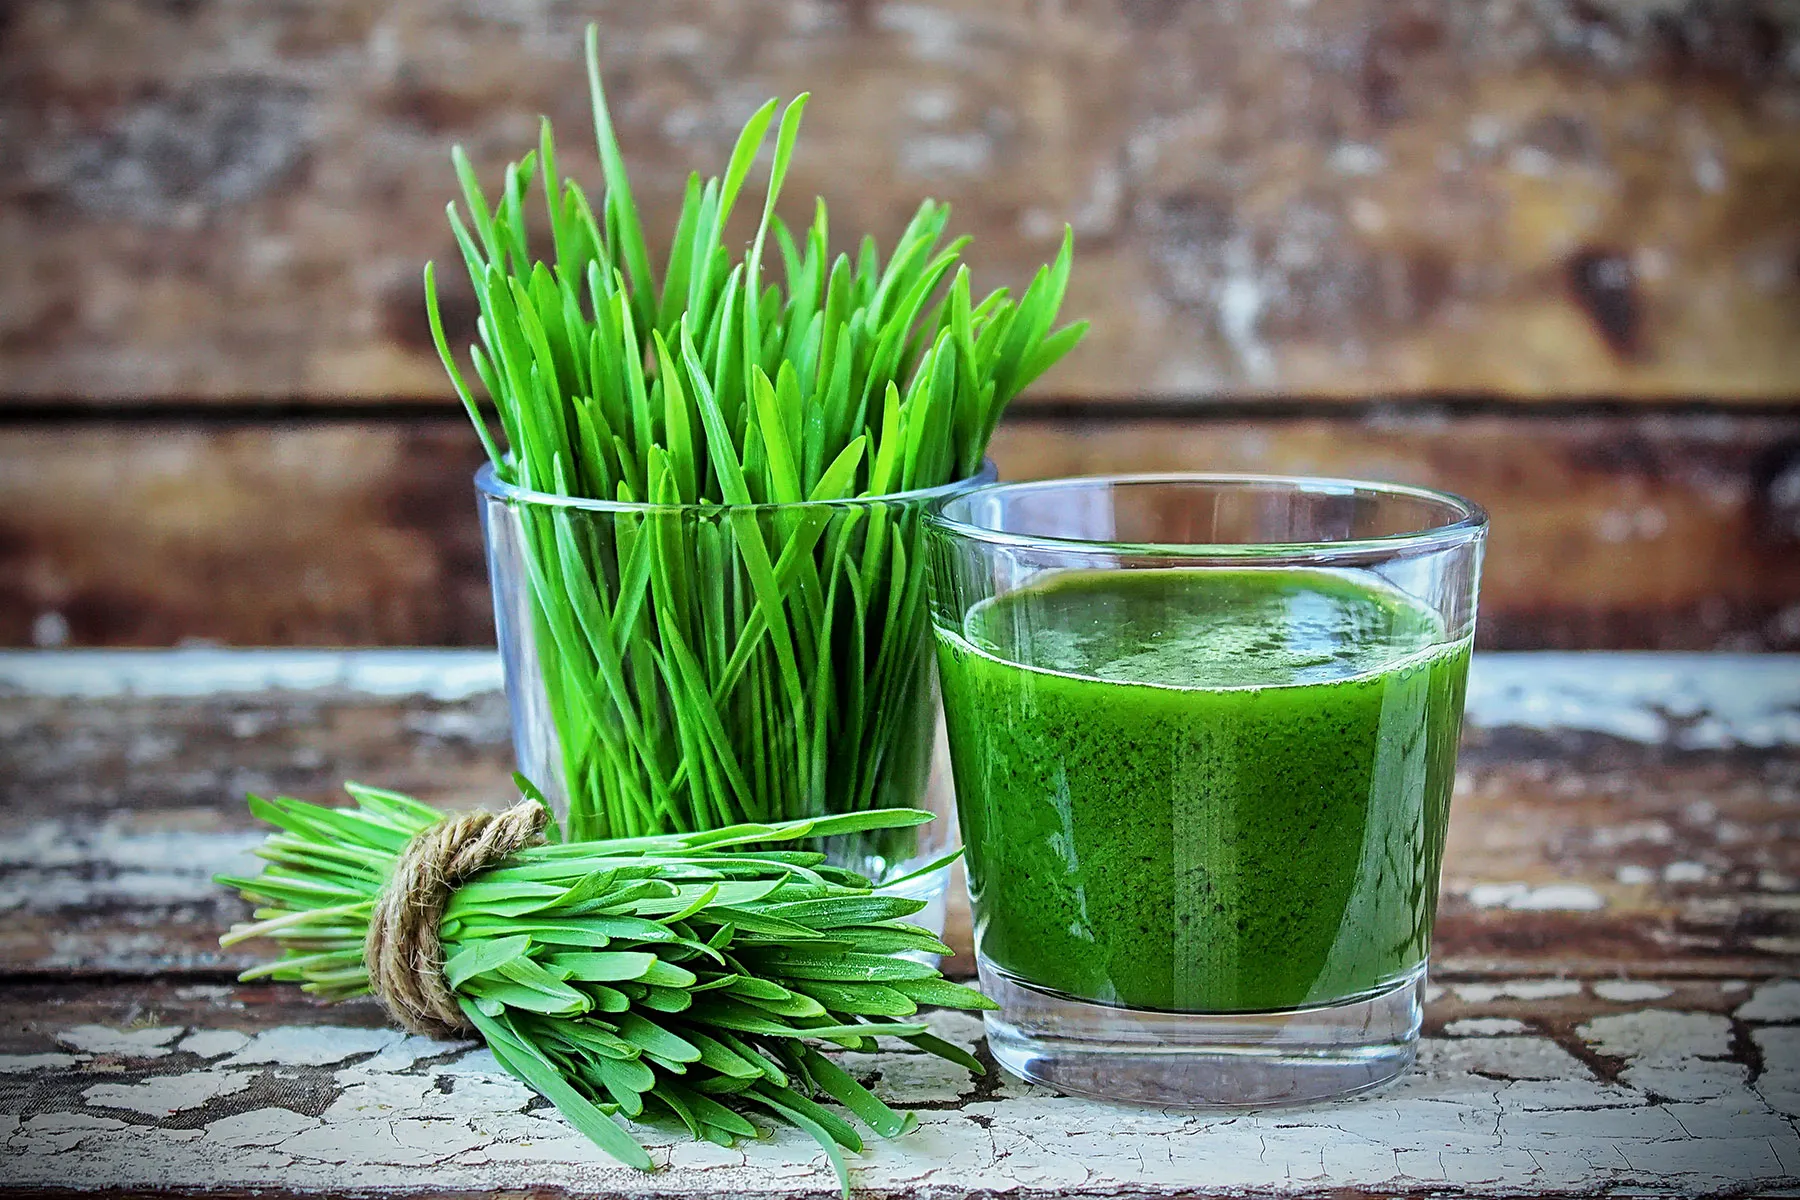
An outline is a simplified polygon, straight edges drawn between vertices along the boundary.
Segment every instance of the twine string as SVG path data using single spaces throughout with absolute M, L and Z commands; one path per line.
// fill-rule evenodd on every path
M 457 1038 L 473 1031 L 445 980 L 440 922 L 454 889 L 473 875 L 524 848 L 541 842 L 548 814 L 539 803 L 525 799 L 503 813 L 475 812 L 447 817 L 417 834 L 405 847 L 372 912 L 363 950 L 372 992 L 394 1020 L 413 1033 L 442 1038 Z

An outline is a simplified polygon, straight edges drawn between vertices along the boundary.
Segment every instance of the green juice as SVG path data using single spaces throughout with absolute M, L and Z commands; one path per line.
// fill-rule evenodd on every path
M 938 629 L 942 683 L 980 950 L 993 965 L 1039 988 L 1098 1003 L 1183 1012 L 1251 1011 L 1305 1006 L 1367 995 L 1406 978 L 1428 954 L 1469 655 L 1468 640 L 1449 640 L 1436 614 L 1388 587 L 1333 571 L 1294 569 L 1149 569 L 1065 573 L 974 607 L 961 630 Z

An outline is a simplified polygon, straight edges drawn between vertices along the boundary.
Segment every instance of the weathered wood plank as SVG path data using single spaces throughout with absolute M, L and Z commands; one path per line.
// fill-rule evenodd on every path
M 217 935 L 246 910 L 211 882 L 214 873 L 255 871 L 250 853 L 259 838 L 242 803 L 246 791 L 333 798 L 343 778 L 381 780 L 449 806 L 472 806 L 508 795 L 512 760 L 504 701 L 491 669 L 480 689 L 457 701 L 299 690 L 145 701 L 0 699 L 0 788 L 0 909 L 18 918 L 0 930 L 0 971 L 234 974 L 254 957 L 220 952 Z
M 472 432 L 448 420 L 419 422 L 190 425 L 22 426 L 0 432 L 0 510 L 17 503 L 16 515 L 0 519 L 0 644 L 71 641 L 77 644 L 170 645 L 193 639 L 243 645 L 318 644 L 477 644 L 493 642 L 493 620 L 471 478 L 481 456 Z
M 256 833 L 240 800 L 246 789 L 332 799 L 342 778 L 366 778 L 452 805 L 494 803 L 508 794 L 509 738 L 495 663 L 481 654 L 200 654 L 147 655 L 110 674 L 77 655 L 0 655 L 0 911 L 0 976 L 121 975 L 218 978 L 256 962 L 256 947 L 220 952 L 214 939 L 242 910 L 209 880 L 214 872 L 251 870 Z M 1800 670 L 1792 657 L 1478 655 L 1446 863 L 1435 961 L 1460 978 L 1634 974 L 1761 977 L 1793 971 L 1800 960 Z M 954 897 L 951 943 L 967 950 L 967 913 Z M 255 690 L 272 678 L 287 681 L 286 691 Z M 347 692 L 339 682 L 353 678 L 369 691 Z
M 410 420 L 34 423 L 0 427 L 0 645 L 167 645 L 194 638 L 233 644 L 480 644 L 492 641 L 492 618 L 469 479 L 480 453 L 460 417 Z M 1302 472 L 1395 479 L 1450 488 L 1483 501 L 1495 518 L 1483 596 L 1482 644 L 1498 647 L 1800 649 L 1800 413 L 1531 416 L 1512 412 L 1451 416 L 1436 409 L 1403 409 L 1351 415 L 1254 419 L 1237 416 L 1138 421 L 1018 419 L 1003 425 L 993 451 L 1007 478 L 1128 470 L 1194 469 Z
M 1120 471 L 1199 470 L 1316 474 L 1394 480 L 1453 490 L 1483 503 L 1493 519 L 1481 594 L 1481 644 L 1497 648 L 1800 649 L 1800 523 L 1783 497 L 1800 488 L 1800 415 L 1720 420 L 1705 416 L 1451 417 L 1426 412 L 1344 421 L 1302 418 L 1287 421 L 1015 422 L 1003 428 L 994 453 L 1008 479 Z
M 1800 983 L 1635 979 L 1584 983 L 1536 978 L 1434 988 L 1419 1068 L 1378 1095 L 1290 1112 L 1212 1116 L 1128 1109 L 1059 1097 L 995 1073 L 975 1079 L 912 1052 L 846 1056 L 846 1067 L 921 1120 L 917 1132 L 852 1158 L 858 1188 L 871 1195 L 1036 1196 L 1515 1194 L 1598 1196 L 1638 1187 L 1681 1196 L 1738 1195 L 1800 1183 Z M 479 1051 L 387 1030 L 370 1004 L 321 1009 L 284 987 L 186 987 L 157 985 L 0 987 L 0 1172 L 10 1185 L 59 1190 L 180 1186 L 181 1190 L 471 1194 L 525 1188 L 607 1197 L 711 1194 L 828 1196 L 836 1189 L 822 1155 L 793 1130 L 730 1152 L 639 1129 L 660 1169 L 648 1177 L 609 1162 Z M 985 1054 L 977 1020 L 939 1013 L 942 1034 Z
M 548 112 L 563 130 L 565 167 L 594 182 L 578 56 L 580 25 L 597 17 L 623 139 L 652 229 L 666 231 L 687 170 L 720 170 L 739 122 L 765 95 L 811 89 L 814 99 L 789 187 L 796 217 L 816 191 L 831 198 L 839 238 L 866 229 L 891 238 L 924 193 L 952 200 L 982 281 L 1015 284 L 1050 254 L 1065 220 L 1082 240 L 1068 308 L 1097 320 L 1093 341 L 1053 382 L 1067 396 L 1430 391 L 1791 398 L 1800 388 L 1800 9 L 1787 0 L 1577 0 L 1469 5 L 1318 0 L 1305 4 L 1186 4 L 1154 0 L 957 4 L 947 0 L 724 0 L 703 5 L 351 0 L 272 6 L 13 0 L 0 43 L 0 391 L 8 398 L 450 398 L 427 344 L 417 271 L 427 257 L 457 261 L 441 210 L 453 191 L 448 144 L 465 142 L 486 177 L 535 143 L 535 115 Z

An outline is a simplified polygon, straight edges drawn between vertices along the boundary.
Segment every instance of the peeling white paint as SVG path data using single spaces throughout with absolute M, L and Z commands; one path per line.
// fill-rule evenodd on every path
M 1593 993 L 1602 1000 L 1623 1003 L 1637 1003 L 1664 999 L 1672 994 L 1672 989 L 1666 985 L 1645 981 L 1623 980 L 1604 980 L 1595 982 L 1592 986 Z
M 118 904 L 179 904 L 217 901 L 221 894 L 213 880 L 215 874 L 255 873 L 259 865 L 252 852 L 264 835 L 251 831 L 142 830 L 132 828 L 127 817 L 86 828 L 54 819 L 27 826 L 0 843 L 0 911 L 52 912 L 63 908 Z
M 1697 1060 L 1652 1063 L 1629 1067 L 1621 1073 L 1621 1080 L 1638 1091 L 1672 1100 L 1683 1101 L 1713 1100 L 1734 1097 L 1746 1102 L 1754 1101 L 1747 1089 L 1749 1071 L 1745 1064 Z
M 1800 958 L 1800 938 L 1786 937 L 1754 937 L 1748 940 L 1750 947 L 1762 953 L 1787 958 Z
M 405 1035 L 396 1030 L 329 1026 L 281 1027 L 259 1033 L 243 1048 L 224 1060 L 222 1065 L 273 1064 L 288 1066 L 324 1066 L 343 1062 L 350 1058 L 385 1050 L 402 1041 Z
M 1647 1010 L 1638 1012 L 1598 1017 L 1579 1028 L 1576 1033 L 1602 1054 L 1659 1063 L 1691 1058 L 1724 1058 L 1730 1052 L 1731 1026 L 1727 1017 L 1709 1013 Z
M 1500 999 L 1536 1000 L 1554 999 L 1580 995 L 1583 989 L 1582 982 L 1573 980 L 1512 980 L 1493 983 L 1477 983 L 1452 985 L 1456 996 L 1466 1004 L 1488 1004 Z
M 1486 1037 L 1525 1033 L 1528 1029 L 1524 1022 L 1510 1018 L 1465 1018 L 1447 1023 L 1444 1030 L 1446 1035 L 1452 1037 Z
M 280 1108 L 263 1108 L 215 1120 L 207 1125 L 205 1140 L 233 1148 L 264 1147 L 276 1145 L 307 1130 L 316 1128 L 322 1123 L 319 1119 Z
M 182 1000 L 204 1000 L 223 1007 L 244 1008 L 243 1001 L 233 999 L 234 988 L 220 984 L 187 984 L 175 988 L 175 997 Z
M 909 115 L 922 123 L 937 124 L 946 121 L 956 113 L 962 101 L 955 87 L 918 86 L 909 91 L 904 100 L 904 107 Z
M 90 1106 L 131 1110 L 153 1116 L 161 1117 L 203 1106 L 217 1098 L 243 1090 L 255 1076 L 247 1072 L 198 1072 L 155 1078 L 136 1084 L 102 1084 L 87 1088 L 82 1097 Z
M 1772 1109 L 1793 1118 L 1800 1118 L 1800 1026 L 1755 1028 L 1751 1036 L 1760 1053 L 1765 1069 L 1756 1084 L 1756 1091 Z
M 143 1059 L 158 1058 L 172 1053 L 169 1045 L 185 1031 L 182 1027 L 148 1027 L 122 1030 L 98 1025 L 83 1025 L 59 1032 L 56 1036 L 57 1043 L 77 1050 L 98 1055 L 112 1055 Z
M 1749 1089 L 1742 1065 L 1699 1058 L 1719 1048 L 1712 1014 L 1650 1012 L 1600 1017 L 1583 1031 L 1602 1051 L 1626 1058 L 1624 1084 L 1606 1083 L 1550 1038 L 1516 1034 L 1507 1022 L 1469 1026 L 1493 1033 L 1423 1043 L 1419 1067 L 1396 1086 L 1371 1097 L 1287 1112 L 1211 1116 L 1094 1104 L 1011 1083 L 980 1100 L 969 1077 L 915 1052 L 845 1055 L 844 1064 L 901 1107 L 922 1105 L 919 1130 L 896 1144 L 873 1139 L 866 1154 L 851 1157 L 857 1185 L 883 1192 L 1057 1190 L 1154 1194 L 1208 1188 L 1290 1194 L 1338 1190 L 1613 1191 L 1643 1186 L 1693 1196 L 1791 1183 L 1800 1143 L 1779 1104 L 1800 1101 L 1792 1071 Z M 307 1073 L 335 1096 L 318 1117 L 271 1106 L 222 1116 L 185 1130 L 150 1127 L 82 1113 L 46 1113 L 0 1125 L 0 1173 L 16 1185 L 128 1189 L 180 1181 L 189 1188 L 378 1191 L 416 1189 L 425 1169 L 434 1190 L 552 1188 L 575 1192 L 641 1192 L 649 1180 L 613 1163 L 496 1067 L 489 1053 L 397 1036 L 373 1051 L 369 1030 L 316 1027 L 268 1029 L 251 1042 L 275 1069 Z M 658 1129 L 635 1129 L 662 1168 L 653 1185 L 660 1195 L 784 1195 L 833 1187 L 827 1164 L 805 1136 L 789 1129 L 728 1151 Z M 215 1067 L 89 1089 L 93 1099 L 197 1092 L 209 1076 L 225 1097 L 240 1073 Z M 363 1063 L 318 1062 L 320 1034 L 329 1042 L 362 1035 Z M 954 1037 L 977 1027 L 962 1013 L 933 1020 Z M 1764 1056 L 1774 1060 L 1795 1047 L 1768 1040 Z M 1795 1027 L 1763 1027 L 1756 1036 L 1800 1034 Z
M 1533 887 L 1522 882 L 1473 884 L 1466 888 L 1466 897 L 1472 906 L 1478 908 L 1502 908 L 1521 911 L 1565 911 L 1584 912 L 1599 911 L 1605 907 L 1605 899 L 1590 886 L 1578 884 L 1552 884 Z
M 1427 1040 L 1421 1045 L 1420 1064 L 1428 1077 L 1456 1080 L 1468 1075 L 1521 1082 L 1562 1082 L 1584 1087 L 1595 1079 L 1586 1065 L 1547 1037 L 1495 1036 L 1449 1040 Z M 1506 1093 L 1511 1107 L 1553 1107 L 1563 1101 L 1546 1099 L 1539 1090 L 1510 1091 Z M 1621 1094 L 1618 1103 L 1630 1103 L 1629 1097 Z
M 1785 979 L 1759 985 L 1749 1000 L 1737 1008 L 1734 1014 L 1740 1020 L 1764 1022 L 1781 1021 L 1800 1021 L 1800 980 Z
M 1247 262 L 1237 263 L 1238 269 L 1221 281 L 1217 288 L 1216 311 L 1221 334 L 1237 355 L 1241 367 L 1252 378 L 1262 380 L 1272 377 L 1275 367 L 1272 353 L 1258 333 L 1262 316 L 1271 299 L 1270 290 L 1251 270 Z M 1247 253 L 1227 256 L 1247 259 Z
M 1683 749 L 1721 749 L 1739 745 L 1765 747 L 1800 744 L 1800 667 L 1794 656 L 1607 652 L 1603 654 L 1533 653 L 1476 656 L 1470 675 L 1467 709 L 1472 724 L 1488 727 L 1511 726 L 1547 730 L 1585 730 L 1650 744 L 1669 743 Z
M 199 962 L 214 964 L 221 958 L 210 935 L 198 947 L 171 945 L 169 934 L 160 928 L 128 933 L 103 928 L 96 931 L 73 929 L 48 931 L 48 952 L 36 964 L 49 971 L 59 969 L 114 971 L 133 974 Z M 179 918 L 187 916 L 190 911 L 179 906 L 162 912 Z M 215 922 L 205 927 L 209 935 L 224 922 Z
M 1710 876 L 1708 868 L 1702 863 L 1687 861 L 1678 861 L 1665 866 L 1662 873 L 1664 881 L 1670 883 L 1705 883 Z
M 921 61 L 939 63 L 956 61 L 964 56 L 965 35 L 968 29 L 963 18 L 950 11 L 922 4 L 886 3 L 876 8 L 875 19 L 878 28 L 902 34 L 909 39 L 911 53 Z
M 394 1071 L 403 1070 L 422 1060 L 468 1051 L 469 1041 L 447 1042 L 419 1035 L 409 1035 L 384 1047 L 371 1059 L 359 1066 L 365 1071 Z
M 177 1049 L 204 1058 L 214 1058 L 240 1050 L 250 1042 L 250 1036 L 235 1030 L 201 1030 L 190 1035 L 178 1044 Z
M 1668 845 L 1674 841 L 1675 835 L 1673 828 L 1663 819 L 1642 819 L 1596 828 L 1591 835 L 1593 844 L 1596 848 L 1605 849 L 1634 844 Z M 1650 882 L 1648 875 L 1642 882 Z
M 19 1123 L 8 1141 L 8 1148 L 18 1152 L 30 1152 L 25 1148 L 34 1147 L 59 1155 L 74 1149 L 94 1135 L 128 1128 L 126 1123 L 115 1118 L 102 1118 L 74 1112 L 43 1113 Z
M 845 1069 L 866 1083 L 879 1079 L 879 1090 L 904 1095 L 914 1104 L 953 1102 L 967 1094 L 971 1087 L 969 1073 L 960 1066 L 930 1055 L 866 1054 L 846 1054 L 839 1055 L 838 1061 Z
M 918 135 L 908 138 L 899 145 L 898 167 L 901 174 L 926 178 L 952 177 L 978 174 L 988 169 L 993 153 L 993 140 L 982 133 Z
M 87 1061 L 87 1056 L 56 1053 L 41 1053 L 37 1054 L 0 1054 L 0 1075 L 25 1074 L 45 1070 L 65 1070 Z
M 1336 146 L 1329 155 L 1328 164 L 1332 170 L 1342 174 L 1363 177 L 1379 174 L 1386 167 L 1386 157 L 1378 147 L 1360 143 L 1345 142 Z
M 455 700 L 502 690 L 501 666 L 496 651 L 423 650 L 324 651 L 194 648 L 168 651 L 114 651 L 0 652 L 0 688 L 31 694 L 81 699 L 123 696 L 180 698 L 221 694 L 327 690 L 391 696 L 420 695 L 439 700 Z
M 1669 742 L 1683 749 L 1800 745 L 1800 656 L 1648 653 L 1489 652 L 1473 659 L 1467 701 L 1468 720 L 1475 726 L 1587 730 L 1647 743 Z M 285 691 L 332 691 L 453 701 L 502 690 L 498 655 L 484 650 L 268 650 L 200 648 L 169 651 L 0 651 L 0 690 L 80 699 L 118 696 L 181 697 Z M 1235 349 L 1252 361 L 1263 348 L 1254 335 L 1265 300 L 1260 281 L 1239 271 L 1219 300 Z M 879 19 L 941 48 L 953 44 L 939 38 L 959 23 L 919 7 L 883 5 Z

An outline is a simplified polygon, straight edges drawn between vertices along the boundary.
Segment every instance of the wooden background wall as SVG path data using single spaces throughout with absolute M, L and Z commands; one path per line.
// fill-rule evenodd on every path
M 921 194 L 951 201 L 982 285 L 1021 282 L 1071 222 L 1079 249 L 1067 310 L 1096 322 L 1090 342 L 1020 405 L 995 447 L 1006 475 L 1172 467 L 1300 470 L 1407 479 L 1466 491 L 1495 514 L 1482 636 L 1492 646 L 1800 648 L 1800 3 L 1787 0 L 919 0 L 7 0 L 0 4 L 0 644 L 479 643 L 492 635 L 468 478 L 477 451 L 429 350 L 417 274 L 425 258 L 455 259 L 441 210 L 455 187 L 446 150 L 461 141 L 487 177 L 534 142 L 538 112 L 558 123 L 566 170 L 595 182 L 578 56 L 581 26 L 596 18 L 625 151 L 652 228 L 665 228 L 688 169 L 719 170 L 742 117 L 768 95 L 813 91 L 789 197 L 828 196 L 835 230 L 894 235 Z M 449 313 L 465 337 L 473 314 L 460 293 Z

